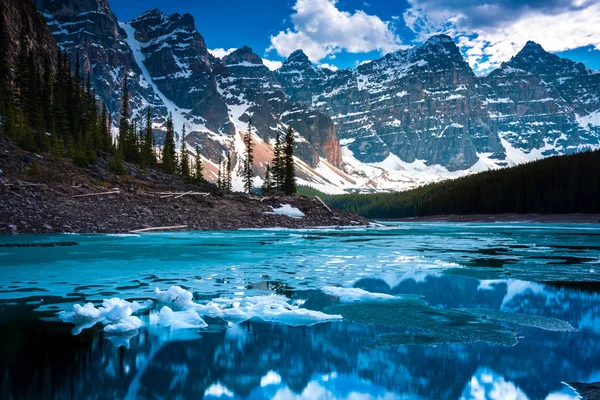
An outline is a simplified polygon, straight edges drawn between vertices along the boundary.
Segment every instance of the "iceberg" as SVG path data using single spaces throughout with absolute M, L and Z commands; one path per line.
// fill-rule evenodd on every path
M 116 333 L 133 331 L 141 327 L 142 321 L 137 317 L 132 315 L 134 312 L 151 307 L 153 303 L 150 299 L 140 304 L 136 301 L 130 302 L 116 297 L 103 300 L 101 307 L 96 308 L 93 303 L 89 302 L 82 306 L 78 304 L 73 305 L 72 312 L 61 311 L 58 316 L 64 322 L 76 324 L 72 332 L 75 336 L 79 334 L 85 329 L 89 329 L 101 321 L 104 325 L 104 331 L 108 333 Z
M 159 324 L 165 327 L 170 327 L 174 329 L 205 328 L 209 325 L 202 319 L 194 309 L 190 309 L 181 311 L 174 311 L 167 306 L 163 306 L 159 313 L 155 314 L 151 317 L 151 324 Z
M 397 298 L 392 295 L 381 293 L 374 293 L 358 288 L 347 288 L 332 286 L 327 286 L 320 289 L 326 294 L 334 296 L 339 298 L 341 302 L 352 302 L 368 300 L 392 300 Z

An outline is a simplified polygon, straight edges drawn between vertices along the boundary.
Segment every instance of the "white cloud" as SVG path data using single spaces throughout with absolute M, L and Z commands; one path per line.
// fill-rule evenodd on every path
M 319 68 L 330 69 L 328 70 L 334 71 L 334 72 L 339 70 L 339 68 L 333 65 L 325 63 L 323 63 L 318 65 Z
M 223 48 L 216 48 L 214 49 L 208 49 L 209 53 L 218 58 L 222 58 L 236 50 L 236 48 L 225 49 Z
M 390 22 L 383 21 L 379 17 L 367 14 L 359 9 L 353 13 L 342 11 L 337 8 L 337 0 L 296 0 L 291 18 L 294 27 L 271 37 L 271 45 L 268 50 L 276 50 L 279 55 L 286 57 L 298 49 L 302 49 L 312 62 L 317 63 L 327 56 L 345 50 L 351 53 L 362 53 L 376 50 L 385 53 L 393 51 L 403 47 L 400 40 L 393 31 Z
M 532 40 L 542 45 L 547 51 L 556 52 L 591 45 L 600 50 L 600 30 L 597 25 L 600 15 L 600 3 L 593 1 L 556 1 L 528 3 L 528 1 L 496 0 L 489 1 L 482 5 L 474 5 L 470 1 L 439 2 L 431 0 L 409 0 L 411 7 L 403 14 L 405 23 L 422 40 L 435 33 L 446 33 L 454 37 L 470 65 L 480 72 L 496 67 L 503 61 L 507 61 L 523 47 L 528 40 Z
M 263 59 L 263 63 L 269 70 L 274 71 L 278 69 L 282 66 L 282 62 L 280 61 L 274 61 L 266 59 Z

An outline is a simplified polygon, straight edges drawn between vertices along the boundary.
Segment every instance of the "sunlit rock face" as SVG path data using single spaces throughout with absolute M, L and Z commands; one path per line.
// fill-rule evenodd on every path
M 380 162 L 393 153 L 405 162 L 424 160 L 428 165 L 439 164 L 451 170 L 469 169 L 480 159 L 480 154 L 498 161 L 499 166 L 503 165 L 513 147 L 527 153 L 537 149 L 544 155 L 571 153 L 586 145 L 598 145 L 600 128 L 600 99 L 598 82 L 600 75 L 577 63 L 546 52 L 537 44 L 529 42 L 519 54 L 486 77 L 476 77 L 451 39 L 443 34 L 431 38 L 421 46 L 389 54 L 382 58 L 359 66 L 355 70 L 331 71 L 314 67 L 302 51 L 294 52 L 277 72 L 287 94 L 294 100 L 319 109 L 334 118 L 340 139 L 348 139 L 348 147 L 359 160 L 365 162 Z
M 132 105 L 139 109 L 151 104 L 158 114 L 166 114 L 166 109 L 158 100 L 135 60 L 132 52 L 125 40 L 127 35 L 120 27 L 116 17 L 105 0 L 36 0 L 38 8 L 42 13 L 61 50 L 65 51 L 73 67 L 79 58 L 81 75 L 90 74 L 92 85 L 98 95 L 106 104 L 110 113 L 118 113 L 121 107 L 120 96 L 125 76 L 127 76 Z
M 91 82 L 101 101 L 105 101 L 116 125 L 121 105 L 121 89 L 126 75 L 131 96 L 130 106 L 134 120 L 142 116 L 147 107 L 151 107 L 159 145 L 168 113 L 173 114 L 178 133 L 186 125 L 191 149 L 197 144 L 205 157 L 214 163 L 228 151 L 239 161 L 243 158 L 241 146 L 236 146 L 236 138 L 252 118 L 257 139 L 264 143 L 265 155 L 257 158 L 255 169 L 258 175 L 263 174 L 275 136 L 283 134 L 290 125 L 297 133 L 296 154 L 307 166 L 300 170 L 305 184 L 316 184 L 322 190 L 401 190 L 438 180 L 493 168 L 509 166 L 551 155 L 571 153 L 600 146 L 600 74 L 583 65 L 547 52 L 538 44 L 530 42 L 514 57 L 486 76 L 476 76 L 451 38 L 444 35 L 434 36 L 419 46 L 391 53 L 351 69 L 335 71 L 315 66 L 301 49 L 293 52 L 278 70 L 271 71 L 255 51 L 245 45 L 220 60 L 209 53 L 205 41 L 190 14 L 165 14 L 158 10 L 151 10 L 128 22 L 117 21 L 106 0 L 36 0 L 58 44 L 66 51 L 73 65 L 79 58 L 82 74 L 91 74 Z M 324 163 L 335 168 L 323 172 Z

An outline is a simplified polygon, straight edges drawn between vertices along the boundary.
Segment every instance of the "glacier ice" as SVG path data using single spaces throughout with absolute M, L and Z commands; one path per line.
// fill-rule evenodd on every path
M 134 312 L 151 307 L 153 303 L 150 299 L 142 304 L 136 301 L 130 302 L 116 297 L 103 300 L 102 306 L 96 308 L 93 303 L 88 302 L 83 306 L 77 304 L 73 305 L 72 312 L 60 312 L 59 317 L 62 321 L 75 324 L 72 333 L 76 335 L 80 334 L 82 330 L 91 328 L 99 322 L 104 324 L 104 331 L 108 333 L 116 333 L 132 331 L 137 329 L 142 326 L 142 321 L 137 317 L 132 315 Z
M 206 328 L 208 325 L 198 314 L 194 309 L 189 309 L 181 311 L 174 311 L 167 306 L 163 306 L 160 311 L 160 312 L 151 316 L 151 323 L 156 323 L 166 327 L 170 327 L 173 329 L 200 328 Z
M 392 295 L 381 293 L 375 293 L 369 292 L 359 288 L 348 288 L 332 286 L 327 286 L 320 289 L 325 293 L 339 298 L 341 302 L 351 302 L 367 300 L 392 300 L 397 298 Z
M 254 318 L 270 322 L 277 322 L 293 326 L 302 325 L 310 325 L 321 322 L 341 319 L 341 315 L 331 315 L 318 311 L 301 308 L 295 305 L 291 305 L 287 297 L 279 295 L 267 295 L 246 297 L 239 299 L 215 299 L 205 305 L 192 302 L 193 294 L 179 286 L 173 286 L 164 292 L 157 288 L 155 292 L 160 303 L 173 304 L 184 310 L 191 310 L 203 316 L 217 317 L 229 322 L 237 323 Z

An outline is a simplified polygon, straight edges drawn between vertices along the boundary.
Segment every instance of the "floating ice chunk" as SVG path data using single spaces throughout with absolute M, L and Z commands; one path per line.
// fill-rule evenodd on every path
M 60 312 L 59 317 L 62 321 L 72 323 L 76 325 L 72 332 L 75 335 L 80 334 L 82 330 L 91 328 L 99 322 L 101 322 L 105 325 L 104 330 L 109 333 L 126 332 L 138 329 L 142 324 L 140 319 L 132 315 L 136 311 L 149 307 L 153 304 L 151 300 L 140 304 L 136 301 L 130 302 L 117 298 L 112 298 L 103 300 L 102 307 L 96 308 L 92 303 L 88 303 L 83 306 L 75 304 L 71 313 L 65 312 Z
M 184 310 L 191 310 L 201 316 L 217 317 L 229 322 L 239 323 L 252 318 L 257 318 L 271 322 L 278 322 L 293 326 L 302 325 L 310 325 L 322 322 L 341 319 L 340 315 L 330 315 L 317 311 L 301 308 L 297 305 L 290 305 L 288 297 L 275 295 L 248 297 L 236 300 L 226 299 L 215 299 L 205 305 L 192 302 L 192 294 L 176 285 L 165 291 L 155 290 L 159 302 L 172 305 Z
M 320 289 L 325 293 L 334 296 L 338 297 L 341 302 L 352 302 L 364 300 L 385 300 L 396 299 L 396 297 L 392 295 L 380 293 L 375 293 L 369 292 L 359 288 L 347 288 L 331 286 L 327 286 Z
M 175 329 L 202 328 L 209 326 L 198 314 L 194 309 L 190 309 L 181 311 L 174 311 L 167 306 L 163 306 L 157 316 L 157 323 L 163 326 Z
M 537 328 L 549 331 L 577 331 L 577 329 L 572 326 L 567 322 L 559 319 L 551 318 L 519 313 L 506 312 L 497 310 L 480 308 L 463 308 L 458 310 L 477 316 L 488 318 L 496 321 Z
M 137 317 L 129 315 L 131 316 L 118 317 L 115 321 L 105 320 L 104 323 L 107 323 L 104 328 L 104 331 L 108 333 L 115 333 L 128 332 L 136 330 L 140 328 L 143 322 Z
M 93 303 L 87 303 L 81 307 L 78 303 L 73 305 L 73 311 L 72 315 L 68 316 L 65 313 L 65 319 L 61 318 L 64 322 L 68 317 L 75 319 L 87 319 L 91 320 L 94 319 L 98 319 L 102 317 L 102 313 L 95 307 Z
M 198 306 L 197 304 L 192 301 L 193 297 L 192 293 L 178 286 L 171 286 L 168 290 L 164 291 L 159 290 L 159 288 L 155 288 L 155 293 L 157 297 L 158 302 L 171 305 L 176 307 L 180 309 L 187 309 Z
M 292 206 L 289 204 L 282 204 L 279 208 L 272 207 L 273 212 L 264 212 L 264 214 L 271 215 L 280 215 L 287 216 L 291 218 L 299 219 L 304 218 L 305 214 L 297 208 Z
M 83 306 L 76 304 L 72 306 L 72 312 L 61 311 L 58 316 L 63 322 L 76 324 L 72 331 L 72 335 L 78 335 L 85 329 L 91 328 L 103 318 L 100 310 L 96 309 L 93 303 L 87 303 Z
M 276 295 L 269 295 L 267 296 L 260 296 L 248 297 L 241 300 L 238 307 L 241 312 L 246 314 L 250 318 L 257 318 L 269 322 L 277 322 L 292 326 L 311 325 L 323 322 L 338 320 L 342 319 L 342 315 L 333 315 L 327 314 L 317 311 L 301 308 L 288 304 L 289 299 L 284 296 Z M 227 318 L 226 314 L 223 318 Z

